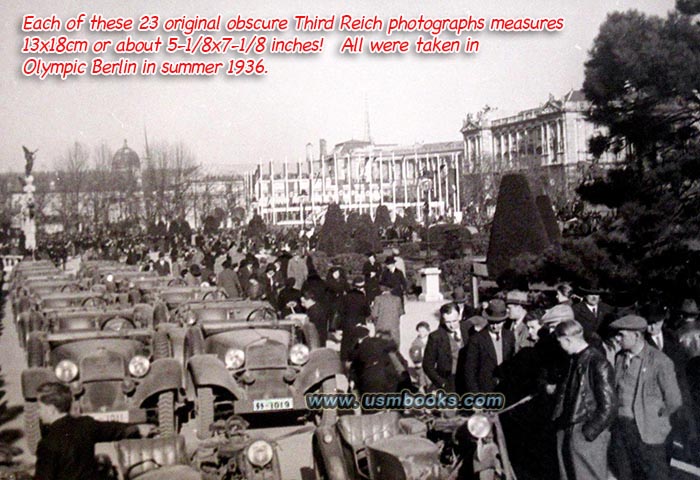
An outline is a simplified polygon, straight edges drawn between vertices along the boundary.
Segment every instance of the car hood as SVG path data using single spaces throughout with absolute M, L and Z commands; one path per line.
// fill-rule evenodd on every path
M 100 352 L 107 352 L 118 355 L 128 362 L 131 358 L 137 354 L 148 354 L 144 344 L 140 341 L 129 339 L 93 339 L 89 340 L 83 340 L 65 343 L 52 349 L 50 356 L 50 362 L 53 367 L 63 359 L 68 359 L 78 364 L 83 358 L 96 355 Z

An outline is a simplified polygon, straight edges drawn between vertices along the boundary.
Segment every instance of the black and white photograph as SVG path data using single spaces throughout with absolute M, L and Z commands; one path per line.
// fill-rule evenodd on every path
M 35 480 L 700 480 L 700 5 L 700 0 L 467 1 L 235 1 L 32 1 L 1 4 L 0 104 L 0 479 Z

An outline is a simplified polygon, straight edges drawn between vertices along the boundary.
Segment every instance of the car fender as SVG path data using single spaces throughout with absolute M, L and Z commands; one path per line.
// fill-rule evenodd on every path
M 179 393 L 182 387 L 182 368 L 178 360 L 171 358 L 165 358 L 153 361 L 148 373 L 137 386 L 133 398 L 133 402 L 140 407 L 146 399 L 154 395 L 164 392 L 174 390 Z
M 211 354 L 204 354 L 200 355 L 193 355 L 188 361 L 188 367 L 194 387 L 212 386 L 224 388 L 233 395 L 236 399 L 240 400 L 246 398 L 246 393 L 233 378 L 231 374 L 216 356 Z
M 22 393 L 25 400 L 35 400 L 37 397 L 37 391 L 40 386 L 48 382 L 57 382 L 58 380 L 52 369 L 44 367 L 34 367 L 22 371 L 21 376 Z
M 323 462 L 323 466 L 328 480 L 351 480 L 351 475 L 347 466 L 340 437 L 336 429 L 336 425 L 332 424 L 325 426 L 321 426 L 316 429 L 313 435 L 314 446 L 318 449 L 320 456 L 318 460 Z M 331 441 L 326 442 L 324 438 Z
M 299 373 L 294 383 L 295 390 L 304 394 L 313 387 L 323 381 L 338 374 L 343 372 L 342 364 L 339 357 L 338 352 L 328 348 L 320 348 L 310 352 L 309 359 L 302 369 Z

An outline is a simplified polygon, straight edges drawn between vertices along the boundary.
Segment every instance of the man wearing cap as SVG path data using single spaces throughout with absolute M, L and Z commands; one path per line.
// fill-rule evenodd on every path
M 618 418 L 614 425 L 611 451 L 613 472 L 618 480 L 633 480 L 644 479 L 651 480 L 668 479 L 670 475 L 670 466 L 667 454 L 667 443 L 671 429 L 671 420 L 682 406 L 682 399 L 672 361 L 661 351 L 648 345 L 644 338 L 648 322 L 638 315 L 627 315 L 611 323 L 610 328 L 616 331 L 622 350 L 617 356 L 615 364 L 616 389 L 619 401 Z
M 610 438 L 609 429 L 616 415 L 615 380 L 613 369 L 603 354 L 597 349 L 592 347 L 585 341 L 581 325 L 573 319 L 557 324 L 554 333 L 560 346 L 570 358 L 567 375 L 558 392 L 553 418 L 557 427 L 557 447 L 561 480 L 608 480 L 608 467 L 607 454 Z
M 515 350 L 516 352 L 525 347 L 535 345 L 528 338 L 528 329 L 524 322 L 525 318 L 528 314 L 526 307 L 530 305 L 527 293 L 522 291 L 511 291 L 507 293 L 506 300 L 508 315 L 508 320 L 506 323 L 506 328 L 514 333 L 515 337 Z
M 367 261 L 364 263 L 362 271 L 365 278 L 365 291 L 369 302 L 371 303 L 376 296 L 380 294 L 379 283 L 382 267 L 377 263 L 375 254 L 372 251 L 367 254 Z
M 459 369 L 464 374 L 464 385 L 467 392 L 493 392 L 498 384 L 498 370 L 501 365 L 511 359 L 515 352 L 515 337 L 512 331 L 503 328 L 508 315 L 506 306 L 503 300 L 497 299 L 490 301 L 483 315 L 489 323 L 487 328 L 470 337 L 465 348 L 463 368 Z
M 581 324 L 584 329 L 584 334 L 588 342 L 593 341 L 600 343 L 598 332 L 613 312 L 612 308 L 608 305 L 602 302 L 600 296 L 604 292 L 600 289 L 590 288 L 585 288 L 581 287 L 579 290 L 583 296 L 583 301 L 578 303 L 573 306 L 575 320 Z
M 453 303 L 446 303 L 440 309 L 440 324 L 438 328 L 429 334 L 423 357 L 423 370 L 436 388 L 451 392 L 455 392 L 455 375 L 457 371 L 460 352 L 468 333 L 468 327 L 465 322 L 461 322 L 459 314 Z

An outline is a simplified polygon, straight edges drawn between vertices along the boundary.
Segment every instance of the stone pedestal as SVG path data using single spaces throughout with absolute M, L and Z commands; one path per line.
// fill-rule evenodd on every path
M 432 302 L 445 300 L 443 296 L 440 292 L 440 276 L 441 270 L 438 268 L 431 267 L 427 268 L 420 269 L 422 293 L 419 297 L 419 301 Z

